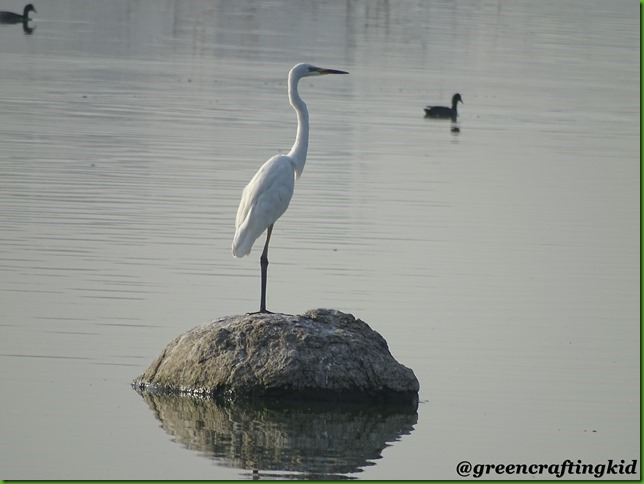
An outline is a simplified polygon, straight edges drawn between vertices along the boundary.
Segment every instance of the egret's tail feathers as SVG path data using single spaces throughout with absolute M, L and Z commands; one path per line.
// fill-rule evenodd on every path
M 235 234 L 232 246 L 232 253 L 234 257 L 239 258 L 246 256 L 250 254 L 253 244 L 262 234 L 263 230 L 259 232 L 251 230 L 245 222 L 237 230 Z
M 252 246 L 252 242 L 250 243 L 246 240 L 242 240 L 238 238 L 236 233 L 232 246 L 232 255 L 237 258 L 243 257 L 249 254 L 251 250 Z

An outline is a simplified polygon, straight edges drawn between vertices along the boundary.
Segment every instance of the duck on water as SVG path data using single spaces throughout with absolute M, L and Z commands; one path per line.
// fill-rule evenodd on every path
M 30 21 L 29 13 L 33 11 L 33 12 L 37 13 L 35 7 L 31 4 L 27 4 L 24 8 L 22 15 L 16 13 L 4 11 L 0 11 L 0 23 L 9 24 L 24 23 Z
M 455 121 L 458 115 L 457 110 L 457 103 L 459 102 L 463 103 L 460 93 L 456 93 L 452 98 L 452 106 L 451 108 L 443 106 L 426 106 L 424 110 L 426 114 L 426 117 L 432 118 L 445 119 L 451 119 Z

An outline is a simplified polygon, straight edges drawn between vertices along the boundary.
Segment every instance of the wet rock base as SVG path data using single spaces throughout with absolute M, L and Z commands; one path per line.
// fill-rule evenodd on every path
M 419 384 L 412 370 L 400 364 L 393 358 L 383 337 L 362 321 L 338 310 L 316 309 L 301 315 L 271 314 L 250 314 L 225 317 L 195 327 L 171 341 L 145 372 L 132 383 L 140 391 L 168 394 L 180 393 L 229 399 L 290 400 L 305 400 L 323 402 L 354 402 L 417 405 Z

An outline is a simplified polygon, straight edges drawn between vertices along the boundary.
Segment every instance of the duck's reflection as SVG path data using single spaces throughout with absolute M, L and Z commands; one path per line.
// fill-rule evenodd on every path
M 29 21 L 30 20 L 24 20 L 22 23 L 23 32 L 28 35 L 32 34 L 36 28 L 36 26 L 30 26 Z
M 416 408 L 369 407 L 352 405 L 297 403 L 231 404 L 193 397 L 151 394 L 144 392 L 142 396 L 154 412 L 164 430 L 187 448 L 198 451 L 223 465 L 251 471 L 248 477 L 261 478 L 263 473 L 272 478 L 346 479 L 348 474 L 359 472 L 364 466 L 375 465 L 372 461 L 381 458 L 382 450 L 403 435 L 410 434 L 417 421 Z

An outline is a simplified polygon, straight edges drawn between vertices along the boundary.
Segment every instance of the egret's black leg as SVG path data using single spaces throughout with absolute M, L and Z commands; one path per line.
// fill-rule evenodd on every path
M 267 268 L 269 263 L 268 258 L 268 248 L 271 235 L 273 227 L 273 225 L 269 225 L 267 229 L 267 233 L 266 242 L 262 254 L 260 258 L 261 276 L 261 286 L 260 313 L 271 313 L 266 308 L 266 295 L 267 273 Z

